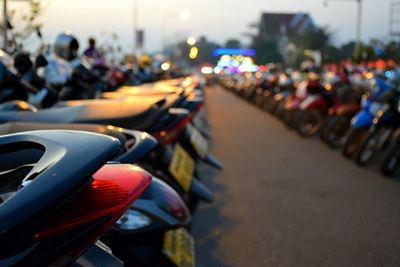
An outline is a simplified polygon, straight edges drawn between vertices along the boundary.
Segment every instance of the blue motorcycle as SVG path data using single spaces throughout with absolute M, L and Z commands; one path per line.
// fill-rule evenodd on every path
M 365 139 L 368 135 L 369 128 L 373 125 L 374 119 L 385 107 L 386 104 L 380 100 L 383 95 L 394 88 L 392 84 L 381 78 L 376 77 L 370 81 L 371 90 L 369 94 L 365 94 L 362 99 L 361 105 L 362 109 L 355 115 L 351 121 L 351 126 L 348 132 L 345 137 L 344 142 L 342 149 L 342 153 L 345 157 L 350 158 L 354 156 L 359 150 Z M 386 114 L 382 121 L 390 118 L 389 114 Z

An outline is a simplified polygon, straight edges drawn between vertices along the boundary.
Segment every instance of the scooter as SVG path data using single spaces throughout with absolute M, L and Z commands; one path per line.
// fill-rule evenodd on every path
M 104 165 L 119 148 L 120 144 L 116 139 L 102 135 L 72 131 L 37 131 L 10 135 L 0 137 L 0 145 L 3 149 L 0 155 L 1 182 L 0 193 L 0 219 L 1 239 L 0 266 L 68 266 L 87 251 L 84 257 L 96 260 L 93 256 L 103 255 L 103 259 L 112 259 L 108 263 L 121 263 L 103 249 L 92 247 L 96 240 L 107 232 L 126 210 L 140 195 L 150 183 L 152 178 L 148 173 L 137 167 L 131 165 L 117 164 Z M 94 249 L 98 254 L 93 253 Z
M 193 118 L 192 114 L 188 114 L 181 110 L 168 111 L 169 106 L 178 105 L 177 101 L 181 101 L 173 95 L 167 98 L 159 97 L 128 97 L 119 99 L 107 100 L 98 100 L 70 101 L 58 103 L 55 108 L 41 110 L 30 115 L 26 113 L 22 114 L 28 116 L 15 116 L 10 121 L 29 121 L 51 123 L 98 123 L 115 125 L 126 128 L 133 129 L 145 130 L 152 133 L 155 137 L 169 137 L 168 133 L 173 133 L 178 136 L 184 128 Z M 222 168 L 222 164 L 208 153 L 202 154 L 191 154 L 196 159 L 201 159 L 213 166 L 220 169 Z M 190 108 L 196 115 L 203 105 L 203 100 L 194 99 L 190 101 L 186 101 L 182 104 Z M 11 107 L 9 102 L 7 108 L 13 110 L 25 107 L 25 111 L 29 105 L 23 103 L 17 104 L 17 107 Z M 199 137 L 194 149 L 199 142 L 207 143 L 202 139 L 200 140 L 201 135 L 196 135 Z M 183 119 L 179 123 L 175 121 L 177 117 Z M 192 142 L 186 142 L 186 145 L 190 147 Z M 99 110 L 108 111 L 102 114 Z M 183 126 L 182 129 L 177 129 L 177 126 Z M 160 140 L 160 144 L 164 144 L 164 140 Z M 33 112 L 38 110 L 30 108 Z M 7 110 L 4 106 L 0 109 Z M 16 87 L 20 87 L 20 81 Z M 78 116 L 74 117 L 73 113 Z M 59 121 L 62 117 L 64 120 Z M 69 114 L 63 114 L 64 112 Z
M 294 91 L 293 82 L 287 74 L 283 73 L 279 75 L 279 80 L 278 78 L 277 84 L 272 91 L 270 90 L 269 94 L 265 95 L 262 105 L 262 108 L 272 114 L 274 114 L 278 107 L 278 105 L 283 99 L 284 98 Z
M 287 126 L 291 129 L 295 129 L 297 124 L 300 113 L 300 106 L 303 101 L 308 95 L 310 90 L 319 90 L 320 84 L 318 79 L 309 79 L 298 84 L 295 93 L 286 97 L 285 100 L 284 105 L 283 120 Z
M 400 168 L 400 129 L 397 125 L 397 129 L 395 129 L 395 131 L 392 135 L 391 139 L 386 151 L 383 155 L 382 160 L 380 165 L 380 169 L 381 173 L 387 177 L 393 177 L 398 174 L 398 172 Z M 398 119 L 400 111 L 400 101 L 399 101 L 396 106 L 396 118 L 398 124 Z
M 301 73 L 297 71 L 293 71 L 290 76 L 288 80 L 289 81 L 291 81 L 291 84 L 289 83 L 286 88 L 286 89 L 281 91 L 275 95 L 274 96 L 274 104 L 275 108 L 272 113 L 277 117 L 282 120 L 283 120 L 285 108 L 285 104 L 286 100 L 288 97 L 293 95 L 296 91 L 296 90 L 303 81 L 303 77 Z
M 342 148 L 342 153 L 345 157 L 349 158 L 354 156 L 360 148 L 360 147 L 368 133 L 368 129 L 373 125 L 373 121 L 375 117 L 382 108 L 384 104 L 378 101 L 379 99 L 385 92 L 393 89 L 383 78 L 376 77 L 370 81 L 371 91 L 371 95 L 365 94 L 362 99 L 361 104 L 362 109 L 352 118 L 351 122 L 351 126 L 346 135 L 344 141 Z
M 119 140 L 122 145 L 118 152 L 114 156 L 112 160 L 116 162 L 133 164 L 132 163 L 138 164 L 155 176 L 161 178 L 174 188 L 191 208 L 192 213 L 196 208 L 200 200 L 209 203 L 213 201 L 213 194 L 195 175 L 194 170 L 185 176 L 181 173 L 176 174 L 170 171 L 171 167 L 173 163 L 174 151 L 169 155 L 158 148 L 156 139 L 147 133 L 125 129 L 108 125 L 108 126 L 92 124 L 58 124 L 32 123 L 14 122 L 10 123 L 0 124 L 0 135 L 36 130 L 46 130 L 57 129 L 85 131 L 109 135 Z M 184 178 L 189 181 L 183 180 Z
M 367 135 L 356 154 L 356 163 L 360 166 L 364 166 L 371 162 L 376 155 L 381 151 L 383 151 L 386 149 L 390 142 L 391 137 L 396 130 L 400 125 L 400 114 L 396 110 L 397 104 L 399 97 L 397 90 L 390 90 L 380 96 L 379 101 L 383 103 L 381 110 L 379 110 L 373 120 L 372 125 L 369 129 Z
M 194 241 L 188 229 L 191 218 L 190 214 L 185 205 L 174 190 L 160 180 L 153 178 L 152 182 L 137 201 L 133 204 L 115 224 L 112 229 L 100 240 L 112 249 L 114 255 L 123 261 L 126 266 L 182 266 L 183 261 L 189 266 L 193 266 L 195 257 L 194 246 Z

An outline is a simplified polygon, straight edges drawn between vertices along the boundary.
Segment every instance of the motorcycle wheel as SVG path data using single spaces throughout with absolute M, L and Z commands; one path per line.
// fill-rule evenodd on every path
M 390 129 L 382 127 L 378 127 L 369 130 L 368 134 L 361 146 L 359 151 L 357 153 L 356 157 L 356 161 L 357 165 L 362 166 L 366 166 L 372 160 L 379 150 L 383 148 L 390 135 Z
M 292 119 L 294 111 L 295 110 L 290 110 L 284 109 L 282 118 L 287 127 L 291 128 L 290 127 L 290 123 Z
M 300 110 L 293 110 L 292 113 L 293 114 L 290 121 L 289 122 L 289 128 L 292 129 L 297 129 L 297 127 L 300 117 L 301 113 Z
M 346 158 L 350 158 L 354 156 L 357 151 L 362 143 L 364 138 L 367 133 L 367 129 L 363 128 L 351 128 L 347 134 L 345 138 L 345 141 L 342 148 L 342 155 L 346 157 Z
M 394 145 L 391 145 L 387 152 L 385 154 L 383 158 L 380 166 L 380 170 L 383 175 L 387 177 L 392 177 L 397 174 L 400 168 L 400 143 L 397 139 Z
M 275 102 L 272 95 L 268 96 L 270 97 L 265 98 L 264 102 L 263 100 L 262 108 L 267 111 L 271 113 L 272 113 L 273 109 L 274 111 L 275 106 Z
M 255 98 L 254 102 L 256 106 L 261 107 L 263 102 L 263 97 L 262 93 L 257 93 L 255 97 Z
M 333 116 L 329 115 L 324 119 L 324 120 L 321 127 L 320 132 L 320 137 L 323 142 L 327 143 L 327 136 L 329 133 L 329 127 L 331 123 L 332 119 L 333 121 Z
M 323 118 L 324 116 L 319 110 L 315 109 L 311 109 L 309 110 L 304 110 L 299 113 L 299 120 L 298 120 L 296 129 L 299 134 L 303 137 L 309 137 L 313 136 L 317 134 L 321 128 L 323 122 Z
M 283 119 L 284 110 L 284 106 L 285 102 L 284 100 L 280 100 L 277 104 L 275 109 L 273 113 L 274 113 L 275 116 L 281 119 Z
M 343 145 L 345 136 L 349 130 L 350 126 L 351 117 L 339 116 L 334 116 L 329 120 L 327 125 L 326 126 L 325 130 L 327 133 L 325 137 L 325 142 L 333 149 L 339 148 Z

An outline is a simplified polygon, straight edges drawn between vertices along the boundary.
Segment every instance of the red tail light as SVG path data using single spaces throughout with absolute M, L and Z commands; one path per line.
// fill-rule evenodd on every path
M 183 201 L 179 195 L 171 187 L 161 180 L 157 179 L 154 179 L 152 185 L 150 189 L 151 195 L 152 197 L 160 207 L 166 211 L 171 213 L 175 218 L 179 220 L 183 223 L 188 223 L 191 219 L 191 215 Z
M 61 208 L 50 216 L 42 227 L 35 232 L 35 239 L 42 239 L 78 226 L 107 217 L 107 222 L 104 226 L 104 232 L 116 221 L 129 206 L 143 191 L 151 183 L 151 176 L 146 172 L 136 166 L 115 164 L 116 165 L 106 165 L 95 174 L 93 182 L 81 191 Z
M 176 141 L 179 136 L 188 123 L 192 121 L 193 116 L 190 114 L 186 116 L 177 124 L 177 125 L 167 130 L 161 131 L 153 134 L 154 137 L 158 140 L 161 145 L 165 145 L 170 144 Z

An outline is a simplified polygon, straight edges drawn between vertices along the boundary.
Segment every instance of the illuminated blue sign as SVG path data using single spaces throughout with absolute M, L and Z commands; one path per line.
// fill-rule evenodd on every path
M 254 56 L 255 54 L 255 50 L 253 49 L 243 49 L 225 48 L 219 48 L 215 50 L 214 49 L 213 54 L 214 56 L 229 55 L 235 55 L 250 56 Z

